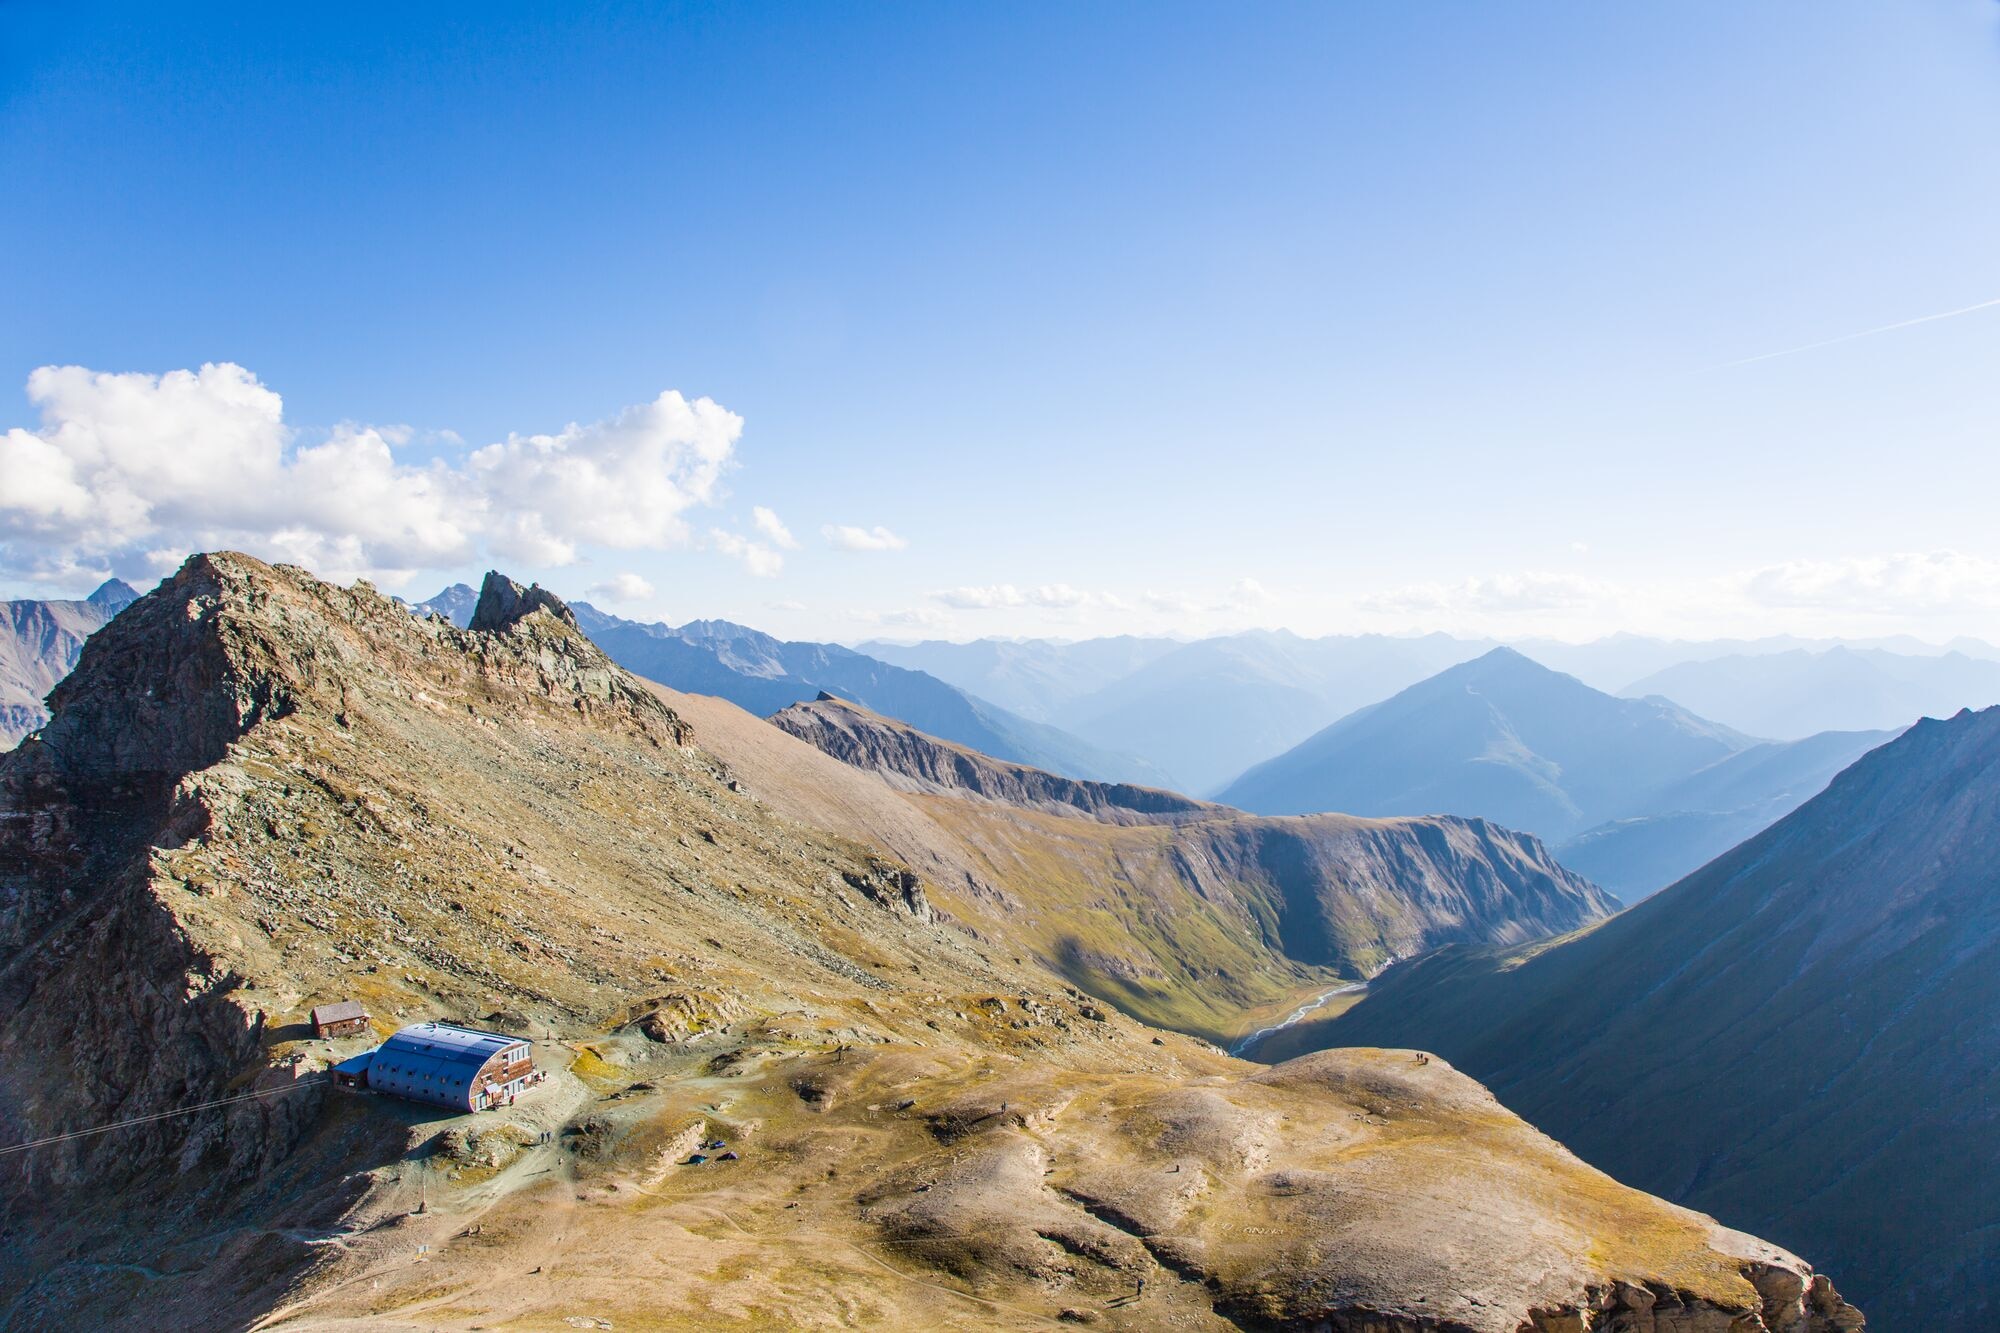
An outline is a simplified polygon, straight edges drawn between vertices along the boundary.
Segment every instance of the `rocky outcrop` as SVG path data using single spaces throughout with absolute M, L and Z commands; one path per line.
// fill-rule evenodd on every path
M 872 901 L 907 914 L 918 921 L 928 923 L 936 920 L 936 914 L 929 902 L 920 878 L 905 866 L 874 857 L 868 862 L 865 869 L 845 872 L 843 877 L 850 886 L 862 892 Z
M 505 631 L 537 610 L 545 611 L 574 629 L 578 626 L 576 616 L 562 599 L 537 584 L 524 589 L 519 584 L 495 571 L 489 571 L 486 575 L 468 626 L 471 630 L 491 633 Z

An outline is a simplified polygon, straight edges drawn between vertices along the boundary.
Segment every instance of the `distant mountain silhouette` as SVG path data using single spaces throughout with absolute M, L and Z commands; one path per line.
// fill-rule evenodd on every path
M 1329 810 L 1380 816 L 1437 813 L 1477 815 L 1557 841 L 1638 806 L 1643 797 L 1752 745 L 1753 740 L 1660 699 L 1628 700 L 1607 695 L 1501 647 L 1341 719 L 1281 756 L 1254 767 L 1220 792 L 1218 800 L 1261 813 L 1285 814 Z
M 129 585 L 115 578 L 102 583 L 86 600 L 19 600 L 0 603 L 0 749 L 8 748 L 48 720 L 44 697 L 74 667 L 86 639 L 139 596 Z
M 1033 720 L 1048 722 L 1100 747 L 1144 757 L 1198 794 L 1210 795 L 1253 764 L 1272 758 L 1349 713 L 1494 648 L 1495 642 L 1435 634 L 1422 636 L 1344 635 L 1308 639 L 1283 631 L 1253 631 L 1182 643 L 1127 635 L 1067 642 L 1044 639 L 861 644 L 861 651 L 891 663 L 922 671 Z M 1793 739 L 1828 730 L 1900 729 L 1919 717 L 2000 701 L 2000 650 L 1980 640 L 1956 639 L 1945 651 L 1906 637 L 1848 641 L 1773 636 L 1757 639 L 1676 640 L 1620 632 L 1581 644 L 1533 638 L 1510 645 L 1521 655 L 1609 694 L 1664 695 L 1693 712 L 1751 735 Z M 1750 672 L 1783 676 L 1785 659 L 1828 657 L 1850 652 L 1877 667 L 1872 688 L 1851 699 L 1829 681 L 1780 684 L 1771 693 L 1797 716 L 1736 705 L 1727 689 L 1707 693 L 1699 682 L 1731 671 L 1722 660 L 1762 663 Z
M 1621 692 L 1629 696 L 1660 694 L 1702 714 L 1760 735 L 1789 739 L 1828 730 L 1903 727 L 1923 716 L 1949 716 L 1960 709 L 2000 703 L 2000 661 L 1983 660 L 1958 652 L 1922 656 L 1837 646 L 1826 650 L 1736 655 L 1676 665 L 1643 677 Z
M 1077 641 L 983 639 L 964 643 L 935 640 L 906 645 L 874 640 L 858 645 L 860 651 L 892 664 L 923 671 L 1028 718 L 1051 723 L 1074 700 L 1131 676 L 1159 658 L 1185 646 L 1175 639 L 1114 636 Z
M 1055 728 L 1020 717 L 923 673 L 894 666 L 836 644 L 783 641 L 745 626 L 722 620 L 694 620 L 678 627 L 637 622 L 606 613 L 583 601 L 570 604 L 580 626 L 619 666 L 679 690 L 722 697 L 753 713 L 767 715 L 828 690 L 927 732 L 998 757 L 1075 778 L 1172 786 L 1168 776 L 1141 760 L 1105 751 Z M 454 587 L 415 608 L 434 608 L 454 616 L 464 600 Z
M 1808 1247 L 1881 1328 L 1973 1333 L 2000 1326 L 2000 1004 L 2000 708 L 1921 722 L 1843 771 L 1824 792 L 1775 825 L 1644 903 L 1600 926 L 1530 953 L 1450 950 L 1389 970 L 1359 1006 L 1335 1019 L 1286 1032 L 1265 1059 L 1329 1045 L 1411 1045 L 1436 1052 L 1490 1084 L 1509 1106 L 1619 1178 L 1758 1229 L 1784 1245 Z
M 1832 778 L 1866 752 L 1896 737 L 1897 731 L 1828 732 L 1793 742 L 1765 742 L 1734 753 L 1642 799 L 1647 811 L 1612 820 L 1563 841 L 1554 849 L 1564 864 L 1632 904 L 1675 881 L 1752 836 L 1823 790 Z
M 442 615 L 460 628 L 468 627 L 479 599 L 479 592 L 466 584 L 460 583 L 446 588 L 427 600 L 413 604 L 411 609 L 418 614 L 435 614 Z
M 1307 639 L 1284 631 L 1253 631 L 1181 645 L 1134 672 L 1064 705 L 1053 714 L 1062 726 L 1097 745 L 1141 755 L 1176 775 L 1192 793 L 1208 794 L 1253 763 L 1279 753 L 1340 716 L 1482 651 L 1485 646 L 1439 634 L 1406 639 L 1375 635 Z

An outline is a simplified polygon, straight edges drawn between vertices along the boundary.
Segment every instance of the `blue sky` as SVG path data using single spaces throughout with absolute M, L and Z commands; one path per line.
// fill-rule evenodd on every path
M 141 581 L 192 547 L 222 540 L 421 595 L 493 564 L 648 619 L 723 616 L 804 637 L 1442 628 L 1487 633 L 2000 633 L 2000 305 L 1765 360 L 1745 360 L 2000 298 L 2000 6 L 1986 0 L 1776 3 L 1219 6 L 610 6 L 559 18 L 527 8 L 0 5 L 0 405 L 0 587 L 18 596 L 84 587 L 107 568 Z

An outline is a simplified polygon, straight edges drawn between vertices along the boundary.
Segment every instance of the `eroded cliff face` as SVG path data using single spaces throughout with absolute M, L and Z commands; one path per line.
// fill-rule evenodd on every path
M 584 1318 L 626 1326 L 1030 1327 L 1069 1316 L 1113 1328 L 1363 1328 L 1490 1333 L 1561 1327 L 1687 1329 L 1719 1312 L 1733 1333 L 1831 1333 L 1859 1325 L 1803 1261 L 1602 1177 L 1507 1113 L 1471 1080 L 1409 1051 L 1341 1051 L 1266 1070 L 1133 1022 L 1027 962 L 1003 933 L 981 941 L 937 918 L 925 883 L 893 854 L 779 815 L 716 759 L 663 697 L 613 667 L 550 606 L 519 604 L 476 633 L 413 617 L 374 593 L 228 555 L 198 558 L 90 644 L 43 740 L 0 762 L 0 1118 L 9 1141 L 161 1112 L 169 1117 L 1 1159 L 0 1323 L 35 1327 L 492 1326 Z M 533 1035 L 549 1081 L 506 1113 L 473 1118 L 321 1089 L 318 1072 L 375 1039 L 314 1042 L 301 1022 L 312 1003 L 360 997 L 381 1032 L 420 1018 L 462 1018 Z M 737 1159 L 686 1167 L 688 1144 L 724 1139 Z M 190 1105 L 261 1090 L 268 1095 L 189 1114 Z

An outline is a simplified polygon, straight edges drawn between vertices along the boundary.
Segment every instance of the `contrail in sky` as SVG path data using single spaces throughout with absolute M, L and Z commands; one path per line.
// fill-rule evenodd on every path
M 1981 310 L 2000 306 L 2000 297 L 1953 310 L 1905 320 L 1836 337 L 1745 358 L 1715 366 L 1710 370 L 1724 370 L 1805 352 L 1923 324 L 1952 318 Z

